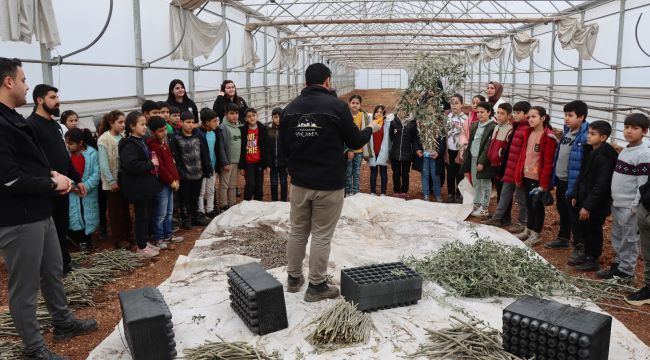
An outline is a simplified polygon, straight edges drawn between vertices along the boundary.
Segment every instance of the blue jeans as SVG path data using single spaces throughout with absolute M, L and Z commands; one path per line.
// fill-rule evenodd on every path
M 421 177 L 422 189 L 424 195 L 429 197 L 430 193 L 429 182 L 429 177 L 433 179 L 434 194 L 437 198 L 441 198 L 441 192 L 440 177 L 436 173 L 436 159 L 429 157 L 423 157 L 423 165 Z
M 353 159 L 347 161 L 346 174 L 346 194 L 354 194 L 359 193 L 360 189 L 360 168 L 362 161 L 363 157 L 363 153 L 355 153 Z
M 165 185 L 155 198 L 154 227 L 154 240 L 162 240 L 170 238 L 173 234 L 172 230 L 173 200 L 173 191 L 170 187 Z
M 280 197 L 281 201 L 286 202 L 288 189 L 287 182 L 287 169 L 285 165 L 281 167 L 271 167 L 270 173 L 271 193 L 272 201 L 278 201 L 278 179 L 280 186 Z

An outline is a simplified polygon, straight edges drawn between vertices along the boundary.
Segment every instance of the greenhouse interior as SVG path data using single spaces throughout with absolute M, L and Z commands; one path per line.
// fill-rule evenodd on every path
M 123 253 L 110 240 L 115 234 L 111 209 L 99 206 L 101 222 L 87 235 L 92 251 L 73 242 L 73 197 L 70 193 L 70 231 L 57 237 L 76 267 L 61 280 L 68 296 L 68 305 L 80 317 L 98 320 L 92 333 L 58 343 L 56 322 L 40 296 L 28 316 L 37 316 L 48 352 L 30 358 L 24 327 L 15 325 L 14 287 L 21 286 L 11 273 L 8 227 L 0 220 L 0 359 L 650 359 L 650 232 L 643 231 L 641 209 L 650 165 L 640 159 L 629 207 L 617 207 L 617 174 L 629 163 L 618 158 L 607 181 L 607 199 L 597 206 L 607 209 L 600 223 L 573 202 L 598 191 L 601 168 L 586 175 L 590 161 L 572 157 L 574 137 L 567 116 L 576 100 L 588 107 L 583 122 L 605 121 L 611 132 L 605 141 L 620 154 L 637 143 L 648 148 L 647 126 L 639 140 L 632 141 L 627 131 L 636 113 L 647 121 L 650 115 L 650 0 L 502 1 L 502 0 L 2 0 L 0 3 L 0 58 L 19 59 L 28 85 L 26 101 L 14 107 L 21 117 L 28 118 L 42 108 L 32 92 L 38 83 L 52 86 L 58 96 L 60 110 L 73 110 L 79 127 L 97 139 L 103 130 L 101 124 L 112 111 L 119 110 L 129 126 L 128 114 L 143 110 L 149 100 L 162 106 L 174 96 L 175 79 L 181 80 L 186 97 L 193 100 L 195 122 L 204 109 L 216 111 L 228 82 L 245 104 L 240 113 L 254 108 L 261 124 L 270 129 L 294 115 L 281 109 L 294 109 L 313 85 L 306 86 L 306 70 L 315 63 L 325 64 L 331 72 L 329 91 L 352 109 L 352 118 L 363 134 L 363 125 L 374 130 L 366 144 L 374 155 L 354 153 L 346 142 L 344 156 L 335 159 L 345 172 L 345 200 L 342 200 L 330 251 L 326 283 L 339 286 L 345 301 L 304 302 L 302 293 L 279 292 L 279 301 L 269 287 L 257 293 L 254 284 L 290 286 L 290 245 L 295 235 L 295 179 L 289 155 L 279 178 L 264 171 L 249 190 L 249 169 L 233 167 L 234 185 L 225 185 L 220 166 L 198 200 L 211 193 L 201 214 L 206 224 L 184 227 L 185 205 L 173 204 L 174 226 L 185 241 L 158 247 L 155 258 L 136 257 L 138 245 Z M 542 107 L 549 120 L 555 158 L 549 161 L 555 188 L 544 188 L 541 164 L 533 188 L 526 188 L 528 170 L 523 170 L 523 186 L 513 180 L 509 203 L 501 210 L 505 177 L 495 175 L 482 189 L 474 142 L 453 149 L 446 139 L 444 156 L 438 154 L 439 129 L 415 129 L 411 159 L 393 158 L 393 142 L 401 149 L 410 118 L 419 128 L 456 114 L 476 115 L 479 97 L 493 105 L 496 116 L 501 103 L 510 104 L 510 113 L 525 101 L 528 109 Z M 605 279 L 595 272 L 581 272 L 571 262 L 579 244 L 584 258 L 589 235 L 583 234 L 580 221 L 593 221 L 603 251 L 595 266 L 625 276 Z M 417 299 L 367 307 L 350 293 L 380 301 L 406 284 L 411 273 L 419 280 Z M 379 165 L 381 143 L 373 126 L 385 126 L 388 162 Z M 20 177 L 2 176 L 1 202 L 14 199 L 10 189 Z M 568 176 L 552 170 L 567 145 Z M 99 202 L 114 190 L 97 174 Z M 68 181 L 85 214 L 85 188 Z M 537 335 L 532 323 L 558 328 L 558 335 Z M 247 285 L 248 263 L 261 263 L 261 273 Z M 632 307 L 627 295 L 641 288 L 648 296 Z M 135 205 L 125 203 L 129 225 L 139 216 Z M 523 225 L 524 239 L 518 239 L 504 224 Z M 319 249 L 313 244 L 318 225 L 312 225 L 308 256 Z M 576 143 L 592 146 L 591 126 Z M 531 227 L 531 212 L 542 212 L 538 231 Z M 524 155 L 513 161 L 518 171 L 529 168 Z M 62 136 L 67 130 L 66 120 L 51 111 L 51 119 L 61 122 Z M 327 155 L 314 151 L 313 166 L 318 166 Z M 402 264 L 381 276 L 381 264 Z M 144 289 L 140 304 L 128 290 Z M 483 126 L 466 125 L 471 139 Z M 249 121 L 240 116 L 242 140 Z M 436 96 L 428 110 L 414 110 Z M 507 173 L 511 158 L 497 164 Z M 154 236 L 155 211 L 150 222 L 149 236 Z M 227 106 L 216 123 L 226 124 Z M 472 251 L 492 253 L 487 261 Z M 375 189 L 378 175 L 381 177 L 381 195 Z M 9 173 L 6 160 L 0 161 L 0 168 Z M 632 274 L 613 267 L 628 265 Z M 491 216 L 508 208 L 502 219 Z M 17 214 L 28 200 L 15 204 Z M 68 137 L 60 142 L 71 152 Z M 357 124 L 357 113 L 369 116 Z M 278 180 L 284 200 L 278 201 Z M 623 224 L 618 211 L 627 211 Z M 461 270 L 484 265 L 475 272 Z M 384 108 L 377 124 L 377 108 Z M 15 167 L 23 166 L 15 153 Z M 406 171 L 395 165 L 408 162 Z

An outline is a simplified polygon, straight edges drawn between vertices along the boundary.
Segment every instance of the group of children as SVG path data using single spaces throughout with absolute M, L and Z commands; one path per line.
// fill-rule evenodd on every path
M 253 108 L 244 109 L 244 124 L 240 123 L 240 108 L 235 104 L 226 104 L 223 124 L 213 109 L 204 108 L 199 111 L 200 123 L 191 110 L 183 111 L 170 103 L 145 100 L 140 110 L 125 114 L 117 110 L 104 114 L 99 126 L 96 141 L 88 130 L 78 128 L 78 116 L 72 111 L 64 112 L 61 121 L 65 139 L 74 167 L 81 176 L 86 189 L 84 196 L 73 193 L 70 198 L 69 236 L 84 251 L 91 247 L 91 235 L 105 222 L 106 214 L 110 220 L 110 234 L 116 246 L 122 248 L 136 246 L 136 251 L 146 257 L 156 257 L 160 251 L 183 241 L 182 237 L 174 236 L 174 213 L 178 214 L 180 227 L 184 229 L 207 225 L 212 218 L 236 203 L 238 174 L 244 175 L 246 182 L 243 200 L 263 200 L 263 175 L 271 168 L 272 200 L 287 200 L 287 177 L 286 162 L 279 141 L 278 130 L 282 108 L 277 108 L 272 111 L 273 120 L 268 127 L 257 120 L 257 111 Z M 129 204 L 133 205 L 135 220 L 131 220 Z M 136 240 L 131 240 L 132 229 Z M 106 227 L 101 230 L 107 235 Z
M 636 264 L 641 247 L 645 248 L 646 284 L 650 283 L 650 233 L 639 233 L 648 213 L 642 200 L 650 172 L 650 149 L 643 142 L 643 138 L 648 132 L 650 121 L 646 115 L 639 113 L 630 114 L 625 118 L 623 134 L 628 145 L 619 153 L 607 142 L 613 128 L 608 122 L 601 120 L 587 122 L 588 105 L 578 99 L 567 104 L 563 107 L 565 126 L 559 140 L 550 125 L 550 119 L 544 108 L 521 101 L 511 105 L 504 102 L 496 105 L 476 99 L 473 106 L 478 121 L 470 125 L 469 137 L 465 150 L 461 170 L 471 180 L 475 193 L 473 216 L 483 218 L 483 224 L 503 226 L 526 244 L 532 246 L 540 242 L 545 216 L 545 207 L 555 204 L 560 220 L 559 232 L 556 239 L 544 245 L 550 249 L 573 248 L 567 264 L 579 271 L 595 272 L 599 279 L 621 278 L 628 281 L 634 278 Z M 610 213 L 612 217 L 611 243 L 615 254 L 614 262 L 608 268 L 600 269 L 599 261 L 603 246 L 603 226 Z M 627 302 L 637 305 L 650 303 L 650 288 L 646 286 L 638 292 L 628 295 Z M 490 216 L 488 209 L 492 184 L 497 188 L 497 210 Z M 518 205 L 519 213 L 517 220 L 513 225 L 511 215 L 513 198 Z M 555 200 L 549 192 L 555 188 Z
M 625 118 L 623 134 L 628 145 L 619 153 L 607 142 L 613 130 L 607 121 L 587 121 L 588 105 L 578 99 L 567 104 L 563 107 L 565 126 L 559 140 L 550 124 L 550 117 L 545 108 L 521 101 L 512 105 L 503 101 L 489 102 L 481 95 L 474 96 L 469 114 L 464 111 L 463 96 L 456 94 L 452 97 L 445 131 L 446 137 L 437 140 L 436 149 L 423 149 L 417 121 L 403 111 L 387 116 L 384 105 L 378 105 L 372 115 L 382 126 L 365 148 L 346 150 L 347 164 L 346 196 L 359 193 L 359 176 L 361 159 L 365 158 L 370 168 L 370 192 L 385 197 L 387 188 L 387 165 L 390 160 L 393 176 L 393 195 L 405 198 L 409 187 L 409 171 L 416 168 L 415 162 L 421 161 L 422 191 L 425 201 L 441 201 L 442 174 L 446 172 L 448 193 L 446 202 L 463 202 L 457 186 L 464 176 L 472 183 L 475 195 L 472 216 L 483 219 L 482 223 L 506 228 L 530 247 L 539 243 L 544 224 L 546 207 L 555 204 L 560 220 L 559 232 L 556 239 L 543 245 L 551 250 L 573 247 L 568 264 L 583 272 L 594 271 L 601 280 L 616 277 L 629 280 L 634 277 L 639 251 L 644 249 L 646 287 L 628 296 L 627 301 L 634 305 L 650 304 L 650 187 L 647 183 L 650 172 L 650 148 L 641 141 L 647 135 L 650 121 L 646 115 L 639 113 L 630 114 Z M 603 226 L 610 213 L 612 217 L 611 243 L 616 255 L 611 266 L 601 270 L 599 263 L 603 246 Z M 362 100 L 358 94 L 349 98 L 349 106 L 356 124 L 360 129 L 372 118 L 360 109 Z M 497 195 L 496 211 L 490 215 L 489 208 L 493 185 Z M 513 201 L 519 206 L 516 222 L 511 218 Z M 377 174 L 381 176 L 381 188 L 377 191 Z M 555 188 L 555 198 L 550 194 Z

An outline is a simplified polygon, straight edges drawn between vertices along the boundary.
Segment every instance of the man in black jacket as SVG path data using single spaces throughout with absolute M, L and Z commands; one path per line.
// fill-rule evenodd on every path
M 80 176 L 74 168 L 63 138 L 61 127 L 53 117 L 59 116 L 59 108 L 58 89 L 47 84 L 39 84 L 33 90 L 34 111 L 26 120 L 34 132 L 35 138 L 43 150 L 53 170 L 71 179 L 75 184 L 73 190 L 83 197 L 86 191 Z M 63 258 L 64 275 L 72 270 L 71 259 L 68 248 L 67 237 L 69 217 L 69 198 L 68 193 L 55 197 L 53 205 L 53 217 Z
M 96 329 L 97 323 L 93 320 L 82 321 L 75 319 L 67 306 L 67 301 L 62 281 L 63 271 L 61 254 L 54 223 L 52 219 L 53 201 L 57 195 L 66 194 L 73 188 L 69 178 L 51 169 L 44 150 L 38 143 L 32 129 L 14 109 L 25 104 L 28 87 L 21 62 L 17 59 L 0 58 L 0 154 L 0 230 L 0 245 L 8 273 L 8 289 L 9 307 L 12 319 L 24 345 L 24 355 L 26 359 L 67 359 L 49 351 L 45 346 L 36 315 L 36 303 L 37 293 L 40 288 L 53 321 L 55 340 L 64 340 Z
M 288 160 L 288 169 L 292 179 L 291 192 L 291 232 L 287 247 L 288 292 L 298 292 L 304 281 L 302 269 L 308 237 L 312 234 L 309 267 L 309 285 L 305 295 L 305 301 L 312 302 L 336 297 L 340 294 L 338 288 L 326 285 L 326 276 L 330 250 L 330 242 L 343 206 L 345 182 L 345 167 L 344 148 L 361 148 L 369 141 L 373 131 L 378 131 L 380 127 L 374 120 L 370 126 L 360 131 L 354 123 L 348 105 L 334 96 L 329 89 L 331 82 L 331 70 L 323 64 L 317 63 L 309 66 L 305 74 L 307 87 L 302 90 L 301 94 L 284 109 L 280 126 L 281 145 Z

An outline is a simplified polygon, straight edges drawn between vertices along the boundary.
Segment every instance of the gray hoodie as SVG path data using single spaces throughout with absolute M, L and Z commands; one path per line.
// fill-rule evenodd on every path
M 650 171 L 650 150 L 646 144 L 643 143 L 633 147 L 627 147 L 619 154 L 613 175 L 611 185 L 612 198 L 613 202 L 611 206 L 625 208 L 632 208 L 637 206 L 640 200 L 639 187 L 643 185 L 647 182 Z

